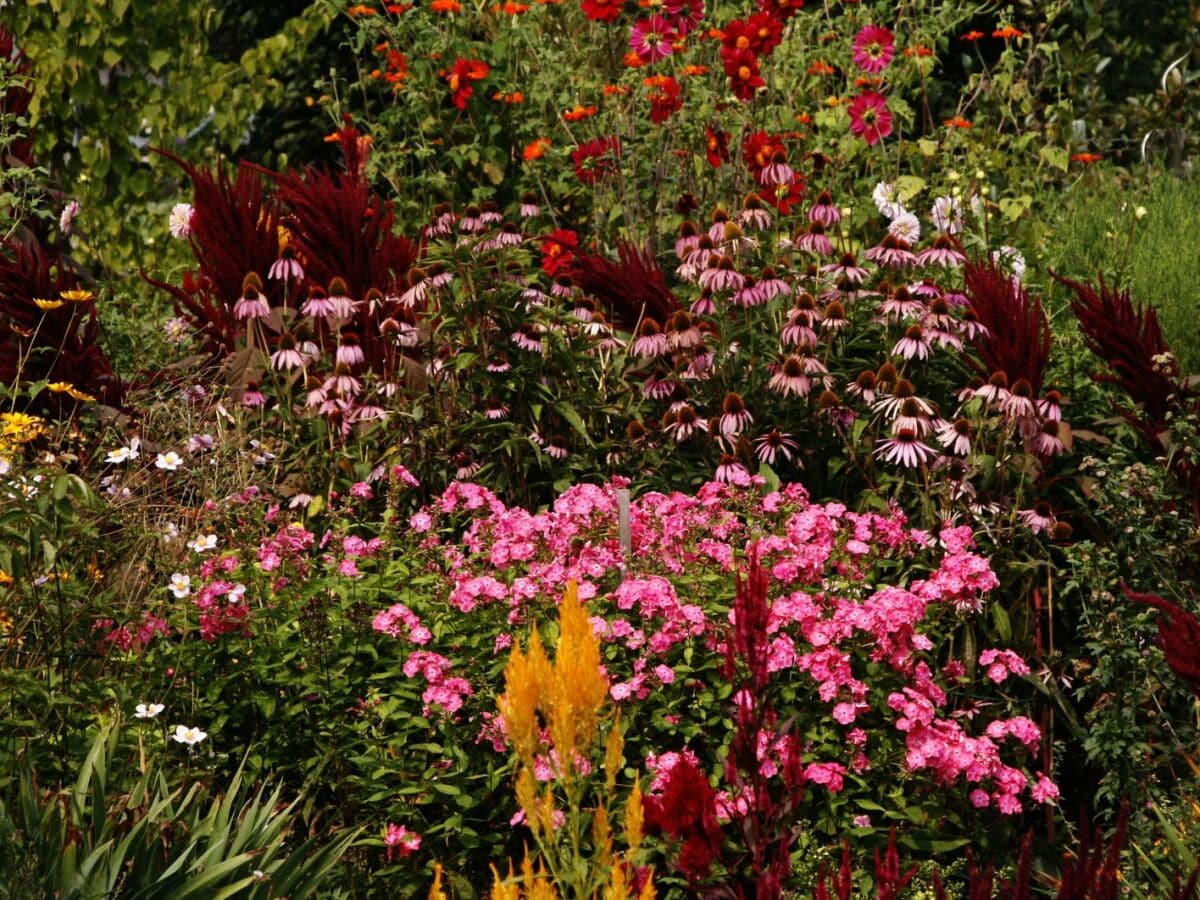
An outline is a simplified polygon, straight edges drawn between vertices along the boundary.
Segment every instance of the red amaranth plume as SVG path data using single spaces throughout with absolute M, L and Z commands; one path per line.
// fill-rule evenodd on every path
M 618 261 L 606 257 L 577 252 L 563 269 L 582 290 L 601 301 L 610 320 L 631 331 L 645 315 L 661 324 L 682 307 L 679 300 L 666 285 L 665 277 L 649 246 L 639 248 L 631 242 L 617 240 Z
M 1129 810 L 1126 802 L 1122 807 L 1111 842 L 1105 848 L 1104 831 L 1100 825 L 1091 830 L 1085 820 L 1080 830 L 1079 844 L 1075 853 L 1064 858 L 1060 886 L 1055 900 L 1116 900 L 1120 893 L 1120 856 L 1126 842 Z
M 1021 284 L 993 262 L 972 260 L 965 265 L 965 287 L 978 319 L 987 331 L 972 338 L 971 343 L 983 363 L 983 367 L 971 362 L 977 372 L 985 378 L 996 372 L 1005 372 L 1011 382 L 1024 377 L 1036 392 L 1040 392 L 1048 360 L 1051 341 L 1051 329 L 1039 297 L 1030 297 Z
M 1157 620 L 1158 634 L 1158 645 L 1162 650 L 1170 667 L 1181 680 L 1200 698 L 1200 618 L 1158 595 L 1135 593 L 1122 583 L 1122 589 L 1126 596 L 1134 602 L 1154 607 L 1162 613 Z
M 175 295 L 179 312 L 191 317 L 204 337 L 206 351 L 216 354 L 231 350 L 243 326 L 233 315 L 233 306 L 241 295 L 243 282 L 248 273 L 255 272 L 263 282 L 271 306 L 278 306 L 283 298 L 280 282 L 267 280 L 269 269 L 279 256 L 279 201 L 266 195 L 262 178 L 246 164 L 238 165 L 235 177 L 219 162 L 212 171 L 199 168 L 167 151 L 155 151 L 179 165 L 192 181 L 194 194 L 190 241 L 200 269 L 199 279 L 190 279 L 183 288 L 151 278 L 143 273 L 144 280 Z
M 895 900 L 916 874 L 917 865 L 911 866 L 907 872 L 902 872 L 896 842 L 896 831 L 893 827 L 889 832 L 889 840 L 886 852 L 882 858 L 877 848 L 875 852 L 875 880 L 878 900 Z
M 754 689 L 761 691 L 769 681 L 768 658 L 771 637 L 768 632 L 769 609 L 767 576 L 760 563 L 757 545 L 750 547 L 748 565 L 744 579 L 740 573 L 737 577 L 735 598 L 733 609 L 734 626 L 727 652 L 727 663 L 731 668 L 739 658 L 751 673 Z
M 647 829 L 682 841 L 676 866 L 692 883 L 710 874 L 713 861 L 719 857 L 723 840 L 717 817 L 715 792 L 702 772 L 685 756 L 667 773 L 661 795 L 644 797 L 645 819 Z
M 1097 381 L 1117 385 L 1144 411 L 1141 417 L 1125 416 L 1153 443 L 1157 443 L 1157 434 L 1166 428 L 1167 414 L 1179 406 L 1181 388 L 1176 379 L 1178 373 L 1177 364 L 1162 366 L 1155 363 L 1154 358 L 1171 352 L 1171 348 L 1163 336 L 1154 309 L 1134 304 L 1128 291 L 1120 291 L 1115 284 L 1108 284 L 1101 276 L 1098 286 L 1077 282 L 1051 272 L 1054 278 L 1074 291 L 1072 310 L 1078 321 L 1087 347 L 1107 364 L 1110 371 L 1093 376 Z
M 843 840 L 843 849 L 839 870 L 832 883 L 832 888 L 835 893 L 831 894 L 824 862 L 822 863 L 818 875 L 818 880 L 814 889 L 813 900 L 851 900 L 853 895 L 854 883 L 849 844 Z
M 418 246 L 406 237 L 393 234 L 394 216 L 391 201 L 385 201 L 372 191 L 364 172 L 369 141 L 348 123 L 337 133 L 344 160 L 344 170 L 333 172 L 308 166 L 282 174 L 255 167 L 275 181 L 296 249 L 304 261 L 307 276 L 319 285 L 328 285 L 333 278 L 343 278 L 353 298 L 360 301 L 372 287 L 385 296 L 401 293 L 397 285 L 418 257 Z

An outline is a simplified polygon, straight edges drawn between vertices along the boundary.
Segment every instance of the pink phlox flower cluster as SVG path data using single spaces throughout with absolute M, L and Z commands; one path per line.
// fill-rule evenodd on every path
M 815 762 L 806 766 L 804 772 L 804 782 L 825 786 L 832 793 L 840 792 L 844 786 L 844 777 L 847 771 L 845 766 L 837 762 L 828 761 L 824 762 Z
M 301 576 L 306 575 L 308 568 L 307 561 L 303 558 L 314 546 L 316 537 L 299 523 L 291 523 L 282 528 L 274 535 L 263 540 L 256 553 L 260 568 L 264 572 L 276 571 L 286 562 L 293 562 Z
M 947 553 L 942 560 L 940 566 L 926 581 L 913 583 L 912 591 L 927 601 L 949 603 L 961 612 L 978 612 L 982 607 L 982 595 L 999 585 L 999 581 L 986 558 L 969 552 Z
M 452 663 L 445 657 L 433 651 L 418 650 L 413 652 L 404 663 L 402 670 L 407 677 L 412 678 L 420 674 L 428 684 L 422 696 L 425 715 L 430 715 L 434 706 L 440 707 L 453 717 L 464 705 L 465 697 L 473 695 L 474 691 L 466 679 L 459 677 L 447 677 Z
M 686 761 L 698 768 L 700 767 L 699 759 L 692 750 L 685 748 L 681 751 L 668 751 L 661 754 L 649 753 L 645 761 L 646 768 L 652 778 L 646 793 L 651 796 L 657 796 L 664 790 L 668 776 L 672 769 L 682 761 Z
M 401 858 L 408 857 L 420 849 L 422 839 L 420 835 L 407 829 L 404 825 L 399 825 L 387 823 L 384 841 L 388 849 L 388 862 L 392 860 L 394 854 L 398 851 Z
M 421 645 L 427 644 L 432 638 L 431 632 L 421 624 L 419 617 L 403 604 L 398 603 L 385 610 L 380 612 L 374 617 L 372 626 L 375 631 L 397 638 L 405 637 L 414 644 Z
M 987 667 L 987 677 L 997 685 L 1003 682 L 1011 675 L 1021 676 L 1030 674 L 1030 667 L 1017 654 L 1010 650 L 1003 650 L 989 649 L 981 652 L 979 659 L 979 665 Z
M 348 535 L 342 538 L 342 550 L 347 558 L 360 559 L 375 557 L 384 546 L 385 542 L 379 536 L 367 539 L 354 535 Z
M 469 613 L 481 602 L 497 601 L 507 599 L 508 589 L 506 585 L 491 576 L 469 576 L 455 575 L 455 584 L 448 601 L 461 612 Z
M 166 621 L 148 612 L 144 612 L 142 621 L 137 625 L 136 629 L 132 628 L 132 624 L 116 626 L 112 619 L 101 619 L 93 624 L 93 630 L 100 630 L 105 632 L 101 638 L 101 643 L 105 648 L 114 647 L 126 652 L 135 649 L 142 650 L 158 636 L 169 636 L 170 628 Z

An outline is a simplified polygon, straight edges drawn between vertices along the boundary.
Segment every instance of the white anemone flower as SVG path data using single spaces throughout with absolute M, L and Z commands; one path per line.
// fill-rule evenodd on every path
M 193 746 L 202 741 L 208 736 L 206 732 L 191 726 L 177 725 L 172 738 L 176 742 Z
M 146 703 L 138 703 L 135 708 L 135 717 L 141 719 L 152 719 L 159 715 L 165 708 L 164 704 Z

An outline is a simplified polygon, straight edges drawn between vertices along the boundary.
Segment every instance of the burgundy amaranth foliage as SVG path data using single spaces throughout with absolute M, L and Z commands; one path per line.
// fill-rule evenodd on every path
M 982 361 L 983 367 L 968 359 L 982 377 L 986 378 L 998 372 L 1006 373 L 1010 384 L 1023 377 L 1029 383 L 1035 393 L 1040 391 L 1048 361 L 1052 335 L 1049 322 L 1043 310 L 1040 298 L 1030 296 L 1019 281 L 993 261 L 967 261 L 964 271 L 966 294 L 970 297 L 978 319 L 985 329 L 971 337 L 971 344 Z
M 1153 444 L 1157 444 L 1157 434 L 1166 429 L 1167 413 L 1177 410 L 1186 393 L 1178 381 L 1178 365 L 1172 356 L 1169 362 L 1154 359 L 1171 353 L 1171 348 L 1163 336 L 1153 306 L 1140 307 L 1133 303 L 1130 293 L 1100 278 L 1098 287 L 1068 279 L 1052 272 L 1053 277 L 1074 291 L 1072 310 L 1078 321 L 1087 347 L 1107 364 L 1111 371 L 1094 374 L 1095 380 L 1119 386 L 1142 411 L 1140 416 L 1130 418 Z
M 876 849 L 874 859 L 875 882 L 878 900 L 895 900 L 916 874 L 917 866 L 913 865 L 906 873 L 902 870 L 896 843 L 896 832 L 893 827 L 889 832 L 889 841 L 885 854 L 881 857 L 878 849 Z
M 1123 584 L 1121 588 L 1130 600 L 1156 608 L 1163 614 L 1158 617 L 1158 645 L 1163 652 L 1171 669 L 1200 698 L 1200 618 L 1159 595 L 1136 593 Z
M 259 169 L 275 181 L 285 212 L 285 224 L 291 232 L 309 280 L 326 287 L 334 278 L 343 278 L 353 298 L 361 299 L 373 288 L 385 296 L 400 294 L 404 276 L 418 256 L 418 246 L 407 238 L 393 233 L 394 217 L 391 203 L 372 192 L 365 173 L 369 145 L 357 130 L 347 125 L 337 133 L 344 160 L 342 171 L 331 172 L 309 167 L 281 174 Z
M 42 309 L 34 301 L 60 301 L 64 292 L 78 291 L 80 287 L 77 275 L 57 249 L 42 243 L 32 234 L 23 241 L 13 239 L 0 246 L 0 319 L 6 323 L 0 338 L 0 384 L 14 385 L 18 377 L 27 382 L 39 381 L 66 382 L 110 405 L 120 405 L 123 388 L 109 361 L 98 343 L 99 323 L 94 301 L 66 302 L 54 309 Z M 65 395 L 41 395 L 39 402 L 65 402 Z
M 249 273 L 256 273 L 262 283 L 261 291 L 272 308 L 283 304 L 284 282 L 266 277 L 279 255 L 281 212 L 278 200 L 266 194 L 262 177 L 247 164 L 239 164 L 234 175 L 220 162 L 211 171 L 194 166 L 167 151 L 157 151 L 180 166 L 192 181 L 194 195 L 190 240 L 200 273 L 187 273 L 180 287 L 142 275 L 148 282 L 173 294 L 180 314 L 189 318 L 202 336 L 205 351 L 217 355 L 232 351 L 244 328 L 232 309 L 243 293 L 243 283 Z
M 646 316 L 663 326 L 673 314 L 681 308 L 680 302 L 667 285 L 665 276 L 650 248 L 640 248 L 628 241 L 617 240 L 618 259 L 614 261 L 604 256 L 576 252 L 562 269 L 583 291 L 599 300 L 614 323 L 631 330 Z
M 1127 837 L 1128 815 L 1128 805 L 1124 804 L 1118 819 L 1116 829 L 1106 848 L 1103 827 L 1097 825 L 1093 831 L 1085 820 L 1080 830 L 1079 844 L 1075 852 L 1064 857 L 1060 887 L 1055 900 L 1115 900 L 1120 894 L 1120 857 Z
M 969 616 L 981 610 L 987 593 L 999 583 L 985 558 L 975 553 L 969 527 L 945 528 L 938 537 L 909 527 L 902 513 L 855 513 L 838 503 L 814 504 L 795 483 L 762 496 L 757 489 L 710 482 L 693 495 L 648 493 L 630 505 L 632 553 L 628 560 L 618 537 L 616 481 L 606 486 L 575 485 L 539 514 L 507 506 L 485 487 L 460 481 L 409 518 L 409 530 L 421 541 L 412 562 L 442 576 L 444 593 L 421 616 L 434 616 L 449 630 L 461 628 L 458 618 L 468 615 L 498 626 L 497 653 L 509 644 L 511 628 L 546 614 L 571 579 L 588 605 L 596 633 L 610 649 L 611 697 L 619 704 L 641 701 L 674 682 L 685 652 L 726 652 L 727 634 L 738 631 L 739 604 L 713 595 L 702 605 L 694 590 L 697 583 L 734 585 L 738 561 L 755 545 L 762 572 L 747 584 L 766 597 L 764 625 L 758 603 L 753 645 L 768 674 L 794 673 L 838 739 L 808 750 L 795 780 L 833 794 L 846 789 L 847 775 L 881 764 L 871 757 L 878 741 L 904 745 L 903 766 L 941 786 L 966 785 L 973 805 L 1014 815 L 1027 800 L 1050 803 L 1058 791 L 1045 775 L 1028 776 L 1004 757 L 1033 753 L 1041 738 L 1037 725 L 1021 716 L 988 720 L 955 718 L 949 692 L 935 672 L 926 618 Z M 779 787 L 794 773 L 798 753 L 762 706 L 760 726 L 751 737 L 757 767 Z M 881 566 L 926 574 L 900 586 L 872 577 Z M 990 658 L 1009 674 L 1022 671 L 1020 661 L 1000 650 Z M 725 812 L 757 801 L 755 797 L 731 793 L 720 799 Z M 404 635 L 405 622 L 391 618 L 377 628 Z M 748 617 L 749 593 L 740 604 Z

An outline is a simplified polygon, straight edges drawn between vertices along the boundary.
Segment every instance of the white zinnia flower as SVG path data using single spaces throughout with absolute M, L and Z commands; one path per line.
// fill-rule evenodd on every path
M 183 462 L 183 459 L 174 451 L 169 451 L 165 454 L 161 453 L 157 455 L 155 464 L 157 468 L 168 471 L 176 471 Z
M 171 577 L 171 581 L 169 589 L 177 599 L 181 599 L 189 595 L 191 591 L 191 579 L 189 575 L 178 573 L 174 573 Z
M 899 188 L 893 183 L 881 182 L 876 185 L 872 195 L 875 204 L 880 213 L 890 219 L 898 216 L 906 212 L 901 198 Z
M 141 719 L 150 719 L 154 718 L 166 708 L 163 704 L 147 703 L 140 703 L 136 705 L 135 717 Z
M 962 216 L 961 205 L 958 199 L 950 196 L 939 196 L 935 200 L 931 210 L 931 216 L 935 226 L 938 230 L 946 234 L 956 234 L 962 229 Z
M 202 741 L 208 736 L 206 732 L 194 727 L 181 725 L 177 725 L 174 733 L 171 738 L 179 743 L 186 744 L 192 746 Z
M 182 239 L 190 236 L 192 232 L 191 220 L 193 213 L 193 207 L 186 203 L 179 203 L 174 205 L 169 216 L 169 221 L 168 225 L 170 234 L 175 238 Z
M 911 246 L 916 244 L 920 237 L 920 223 L 916 216 L 911 213 L 902 211 L 892 221 L 888 229 L 889 233 L 896 238 L 904 241 Z

